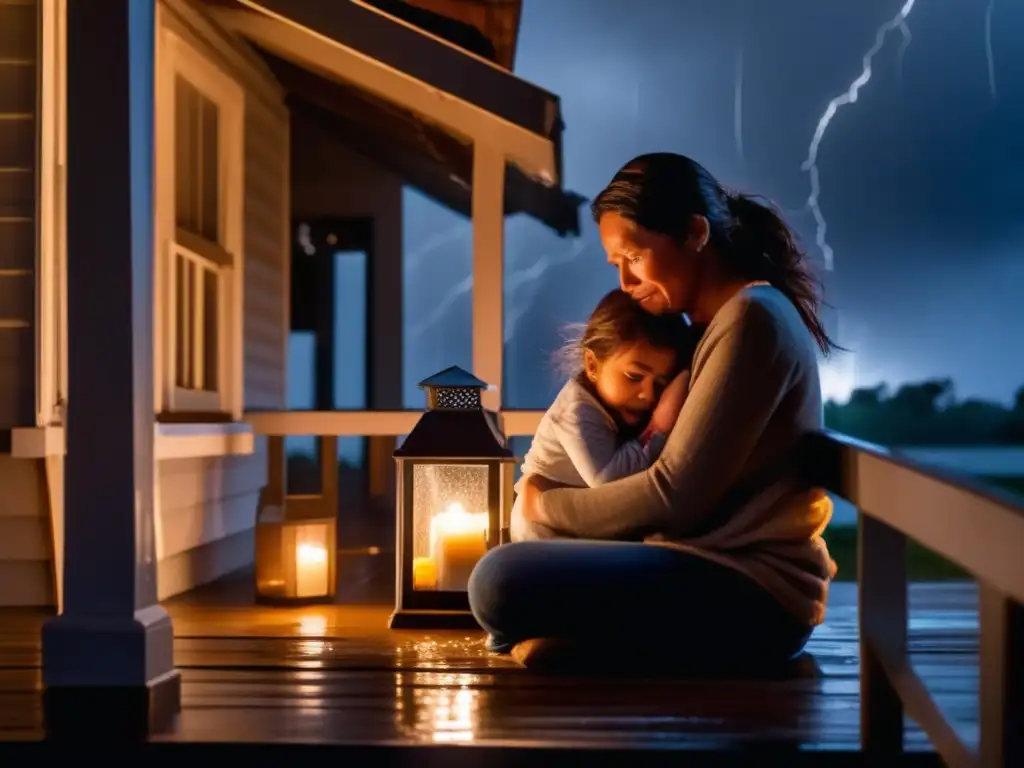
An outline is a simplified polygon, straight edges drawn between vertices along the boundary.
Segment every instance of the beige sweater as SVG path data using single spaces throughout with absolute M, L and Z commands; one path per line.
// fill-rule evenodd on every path
M 544 523 L 581 538 L 620 539 L 643 534 L 649 543 L 683 549 L 733 567 L 756 580 L 798 618 L 812 626 L 823 621 L 829 583 L 836 569 L 820 536 L 831 516 L 831 502 L 822 491 L 801 486 L 794 454 L 805 432 L 822 428 L 822 405 L 815 344 L 793 305 L 783 294 L 766 284 L 747 286 L 723 306 L 711 322 L 695 354 L 689 396 L 658 460 L 647 470 L 593 489 L 554 489 L 541 495 Z

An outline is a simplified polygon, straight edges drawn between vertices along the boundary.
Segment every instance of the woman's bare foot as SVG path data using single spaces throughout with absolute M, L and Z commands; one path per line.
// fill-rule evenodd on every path
M 536 638 L 519 642 L 511 649 L 510 654 L 514 660 L 526 668 L 533 669 L 558 668 L 564 666 L 574 658 L 577 644 L 570 640 L 555 638 Z

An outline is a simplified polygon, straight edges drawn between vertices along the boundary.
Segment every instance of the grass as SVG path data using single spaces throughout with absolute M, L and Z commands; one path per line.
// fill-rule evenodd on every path
M 908 579 L 912 581 L 933 581 L 970 579 L 969 575 L 958 566 L 913 541 L 908 541 L 907 560 Z M 857 528 L 852 526 L 827 529 L 824 535 L 832 557 L 838 566 L 837 581 L 855 581 L 857 574 Z M 1015 478 L 982 478 L 986 482 L 1024 495 L 1024 476 Z
M 909 581 L 918 581 L 961 580 L 970 577 L 957 566 L 915 542 L 909 540 L 907 554 L 907 572 Z M 851 527 L 830 528 L 823 534 L 831 555 L 838 567 L 836 581 L 856 581 L 857 573 L 857 528 Z

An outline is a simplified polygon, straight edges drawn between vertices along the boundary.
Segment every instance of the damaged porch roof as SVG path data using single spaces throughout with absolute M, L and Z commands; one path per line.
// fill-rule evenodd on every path
M 314 118 L 356 151 L 393 172 L 449 208 L 470 216 L 473 144 L 479 140 L 500 150 L 507 159 L 505 213 L 527 213 L 563 235 L 579 233 L 579 206 L 586 198 L 560 188 L 562 123 L 558 97 L 515 76 L 498 65 L 439 36 L 433 30 L 450 33 L 453 24 L 470 26 L 447 18 L 447 25 L 433 25 L 428 11 L 417 7 L 416 25 L 354 0 L 206 0 L 214 16 L 224 25 L 247 39 L 264 57 L 289 94 L 290 108 Z

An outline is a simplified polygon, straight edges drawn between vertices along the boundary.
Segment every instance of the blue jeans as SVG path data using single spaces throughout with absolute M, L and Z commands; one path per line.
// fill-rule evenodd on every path
M 493 549 L 476 565 L 469 582 L 469 602 L 476 620 L 490 635 L 490 649 L 505 653 L 522 640 L 541 638 L 567 639 L 585 647 L 615 648 L 689 659 L 702 664 L 745 662 L 782 662 L 802 651 L 812 629 L 786 612 L 778 601 L 750 578 L 730 568 L 678 550 L 641 543 L 581 540 L 520 541 Z

